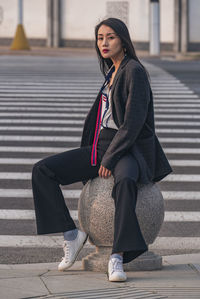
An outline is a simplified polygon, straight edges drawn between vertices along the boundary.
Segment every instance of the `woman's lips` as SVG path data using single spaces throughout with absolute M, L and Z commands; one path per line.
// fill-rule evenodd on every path
M 104 48 L 103 53 L 106 53 L 110 51 L 106 49 L 105 49 Z

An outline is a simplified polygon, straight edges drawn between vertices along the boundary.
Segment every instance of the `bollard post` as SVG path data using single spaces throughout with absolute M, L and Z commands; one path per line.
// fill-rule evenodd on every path
M 18 23 L 17 28 L 15 34 L 15 36 L 11 45 L 11 50 L 30 50 L 29 44 L 27 39 L 26 36 L 23 26 L 23 0 L 18 0 Z

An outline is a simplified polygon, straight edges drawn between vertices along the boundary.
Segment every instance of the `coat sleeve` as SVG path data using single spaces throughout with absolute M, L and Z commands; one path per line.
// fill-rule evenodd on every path
M 112 170 L 120 158 L 131 148 L 139 134 L 145 122 L 146 117 L 148 112 L 148 107 L 150 100 L 150 87 L 147 75 L 145 71 L 139 64 L 138 66 L 132 67 L 128 72 L 127 78 L 128 88 L 128 94 L 125 106 L 124 120 L 122 124 L 115 135 L 105 153 L 100 164 L 110 170 Z

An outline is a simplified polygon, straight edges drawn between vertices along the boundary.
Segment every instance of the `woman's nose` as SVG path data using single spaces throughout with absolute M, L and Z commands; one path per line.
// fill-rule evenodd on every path
M 108 44 L 108 40 L 105 38 L 104 37 L 102 45 L 105 46 L 109 45 Z

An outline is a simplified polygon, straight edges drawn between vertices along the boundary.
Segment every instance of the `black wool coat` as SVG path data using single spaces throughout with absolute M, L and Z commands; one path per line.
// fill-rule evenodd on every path
M 150 84 L 146 72 L 139 62 L 127 56 L 125 56 L 120 65 L 114 78 L 111 91 L 111 102 L 113 119 L 117 126 L 118 130 L 106 151 L 102 159 L 101 164 L 108 169 L 112 170 L 120 158 L 128 152 L 129 152 L 135 157 L 139 164 L 140 168 L 140 176 L 138 182 L 142 184 L 146 184 L 150 182 L 155 182 L 159 181 L 172 172 L 172 169 L 155 132 L 153 100 L 153 96 Z M 92 145 L 94 136 L 96 121 L 98 106 L 101 95 L 100 91 L 95 101 L 89 111 L 84 123 L 80 147 Z M 88 181 L 82 181 L 83 185 Z

